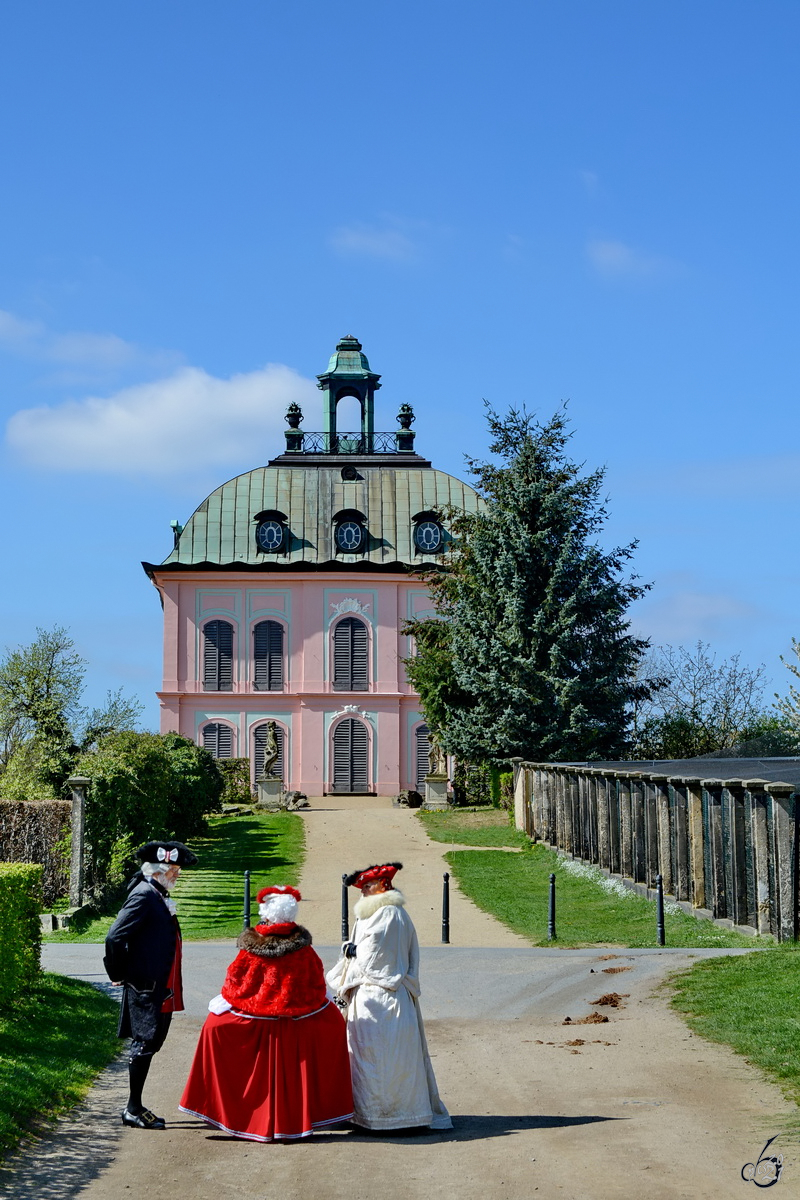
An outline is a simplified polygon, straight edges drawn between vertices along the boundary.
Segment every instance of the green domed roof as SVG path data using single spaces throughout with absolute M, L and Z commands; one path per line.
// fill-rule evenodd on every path
M 405 570 L 435 563 L 438 556 L 419 553 L 413 544 L 414 518 L 420 513 L 440 511 L 449 505 L 475 512 L 481 501 L 472 487 L 445 473 L 429 467 L 359 466 L 354 480 L 343 478 L 342 466 L 263 466 L 234 478 L 213 491 L 189 519 L 175 547 L 161 567 L 178 570 L 201 566 L 271 570 L 300 569 L 364 569 Z M 368 537 L 365 551 L 357 554 L 337 552 L 334 541 L 334 517 L 348 509 L 363 514 Z M 280 512 L 288 533 L 288 546 L 277 553 L 263 552 L 255 539 L 260 513 Z

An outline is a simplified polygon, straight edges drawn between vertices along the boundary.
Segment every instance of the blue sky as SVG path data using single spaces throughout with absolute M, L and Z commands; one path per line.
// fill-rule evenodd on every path
M 38 3 L 0 13 L 0 246 L 0 394 L 3 408 L 2 493 L 7 571 L 1 599 L 4 644 L 29 641 L 38 625 L 66 624 L 90 664 L 88 700 L 118 685 L 141 696 L 154 725 L 160 664 L 160 605 L 139 564 L 168 554 L 171 517 L 184 520 L 214 486 L 280 451 L 286 402 L 300 397 L 309 429 L 320 428 L 319 397 L 311 382 L 342 334 L 355 333 L 383 378 L 376 426 L 393 429 L 398 404 L 410 400 L 417 412 L 418 448 L 443 469 L 463 476 L 463 455 L 486 447 L 481 402 L 524 404 L 546 416 L 568 398 L 577 458 L 607 467 L 608 543 L 640 539 L 635 568 L 655 586 L 634 611 L 635 627 L 658 642 L 710 641 L 718 653 L 765 665 L 774 687 L 786 687 L 779 657 L 800 634 L 797 582 L 799 175 L 798 139 L 800 7 L 794 1 L 544 2 L 445 0 L 278 5 L 270 0 Z

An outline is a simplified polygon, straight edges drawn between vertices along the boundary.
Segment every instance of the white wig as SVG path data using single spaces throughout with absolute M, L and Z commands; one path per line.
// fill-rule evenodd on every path
M 259 905 L 259 915 L 262 923 L 267 925 L 292 922 L 295 920 L 299 902 L 290 894 L 270 893 Z

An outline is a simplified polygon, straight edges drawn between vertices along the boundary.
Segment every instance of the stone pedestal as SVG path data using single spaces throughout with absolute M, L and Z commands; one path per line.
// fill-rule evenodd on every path
M 278 811 L 285 807 L 283 795 L 283 785 L 280 778 L 263 778 L 257 781 L 258 801 L 258 806 L 271 811 Z
M 436 776 L 428 775 L 425 779 L 425 800 L 422 807 L 427 810 L 441 810 L 449 808 L 447 795 L 448 789 L 448 778 L 444 776 Z

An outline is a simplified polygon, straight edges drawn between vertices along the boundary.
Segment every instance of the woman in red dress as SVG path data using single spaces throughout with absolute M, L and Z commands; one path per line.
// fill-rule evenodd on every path
M 258 893 L 260 924 L 244 931 L 237 941 L 239 953 L 229 968 L 220 996 L 212 999 L 180 1105 L 181 1110 L 238 1137 L 264 1142 L 309 1137 L 315 1129 L 350 1119 L 353 1106 L 345 1021 L 327 993 L 322 962 L 312 947 L 310 932 L 294 922 L 300 893 L 292 887 L 269 887 Z

